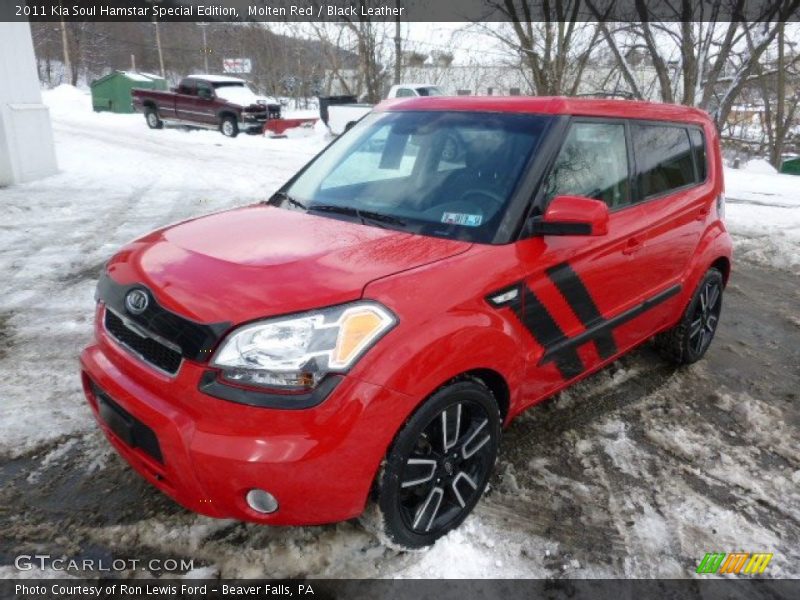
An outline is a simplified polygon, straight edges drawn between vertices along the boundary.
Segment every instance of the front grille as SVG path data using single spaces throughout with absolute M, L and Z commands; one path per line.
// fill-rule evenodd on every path
M 144 361 L 152 365 L 158 369 L 171 375 L 176 374 L 180 366 L 182 358 L 181 354 L 154 339 L 147 337 L 143 337 L 126 325 L 122 319 L 110 310 L 106 309 L 105 314 L 105 327 L 109 334 L 122 345 Z

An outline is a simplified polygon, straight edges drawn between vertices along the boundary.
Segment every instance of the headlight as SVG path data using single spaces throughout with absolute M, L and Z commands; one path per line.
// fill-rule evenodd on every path
M 372 302 L 358 302 L 351 304 L 313 311 L 294 316 L 267 320 L 244 326 L 229 334 L 213 357 L 211 365 L 222 370 L 223 378 L 231 382 L 276 388 L 304 389 L 313 388 L 326 373 L 347 371 L 359 357 L 396 323 L 395 317 L 383 306 Z

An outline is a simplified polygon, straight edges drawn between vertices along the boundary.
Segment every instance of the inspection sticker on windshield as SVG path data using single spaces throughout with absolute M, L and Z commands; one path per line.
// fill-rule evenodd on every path
M 482 215 L 476 214 L 458 213 L 444 212 L 442 216 L 441 222 L 447 224 L 453 224 L 471 227 L 477 227 L 481 225 L 482 219 Z

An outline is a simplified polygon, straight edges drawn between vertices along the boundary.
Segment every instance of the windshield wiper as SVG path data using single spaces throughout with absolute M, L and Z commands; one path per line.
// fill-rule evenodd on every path
M 400 227 L 405 227 L 407 223 L 403 220 L 394 216 L 371 211 L 365 211 L 361 210 L 360 212 L 361 216 L 374 221 L 396 225 Z
M 329 212 L 358 217 L 364 225 L 368 221 L 376 222 L 379 224 L 388 224 L 395 225 L 399 227 L 406 227 L 406 222 L 394 216 L 376 212 L 362 210 L 347 206 L 324 204 L 313 204 L 308 209 L 314 211 Z
M 266 204 L 275 205 L 275 203 L 279 203 L 286 202 L 289 204 L 297 207 L 306 211 L 308 207 L 303 203 L 297 200 L 284 191 L 278 191 L 266 201 L 264 203 Z

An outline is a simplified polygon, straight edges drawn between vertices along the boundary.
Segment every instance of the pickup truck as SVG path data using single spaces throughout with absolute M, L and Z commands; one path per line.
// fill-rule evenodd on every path
M 361 118 L 372 110 L 373 105 L 352 102 L 324 104 L 320 104 L 322 120 L 334 135 L 339 135 L 351 127 Z M 385 99 L 410 97 L 431 96 L 440 96 L 444 95 L 440 88 L 431 84 L 420 84 L 409 83 L 393 85 Z
M 132 89 L 133 109 L 143 113 L 150 129 L 160 129 L 166 124 L 178 124 L 202 128 L 217 129 L 226 137 L 236 137 L 240 131 L 262 134 L 266 120 L 280 118 L 280 105 L 267 103 L 253 92 L 244 80 L 227 76 L 209 75 L 192 75 L 183 79 L 178 86 L 170 91 L 161 91 L 145 89 Z

